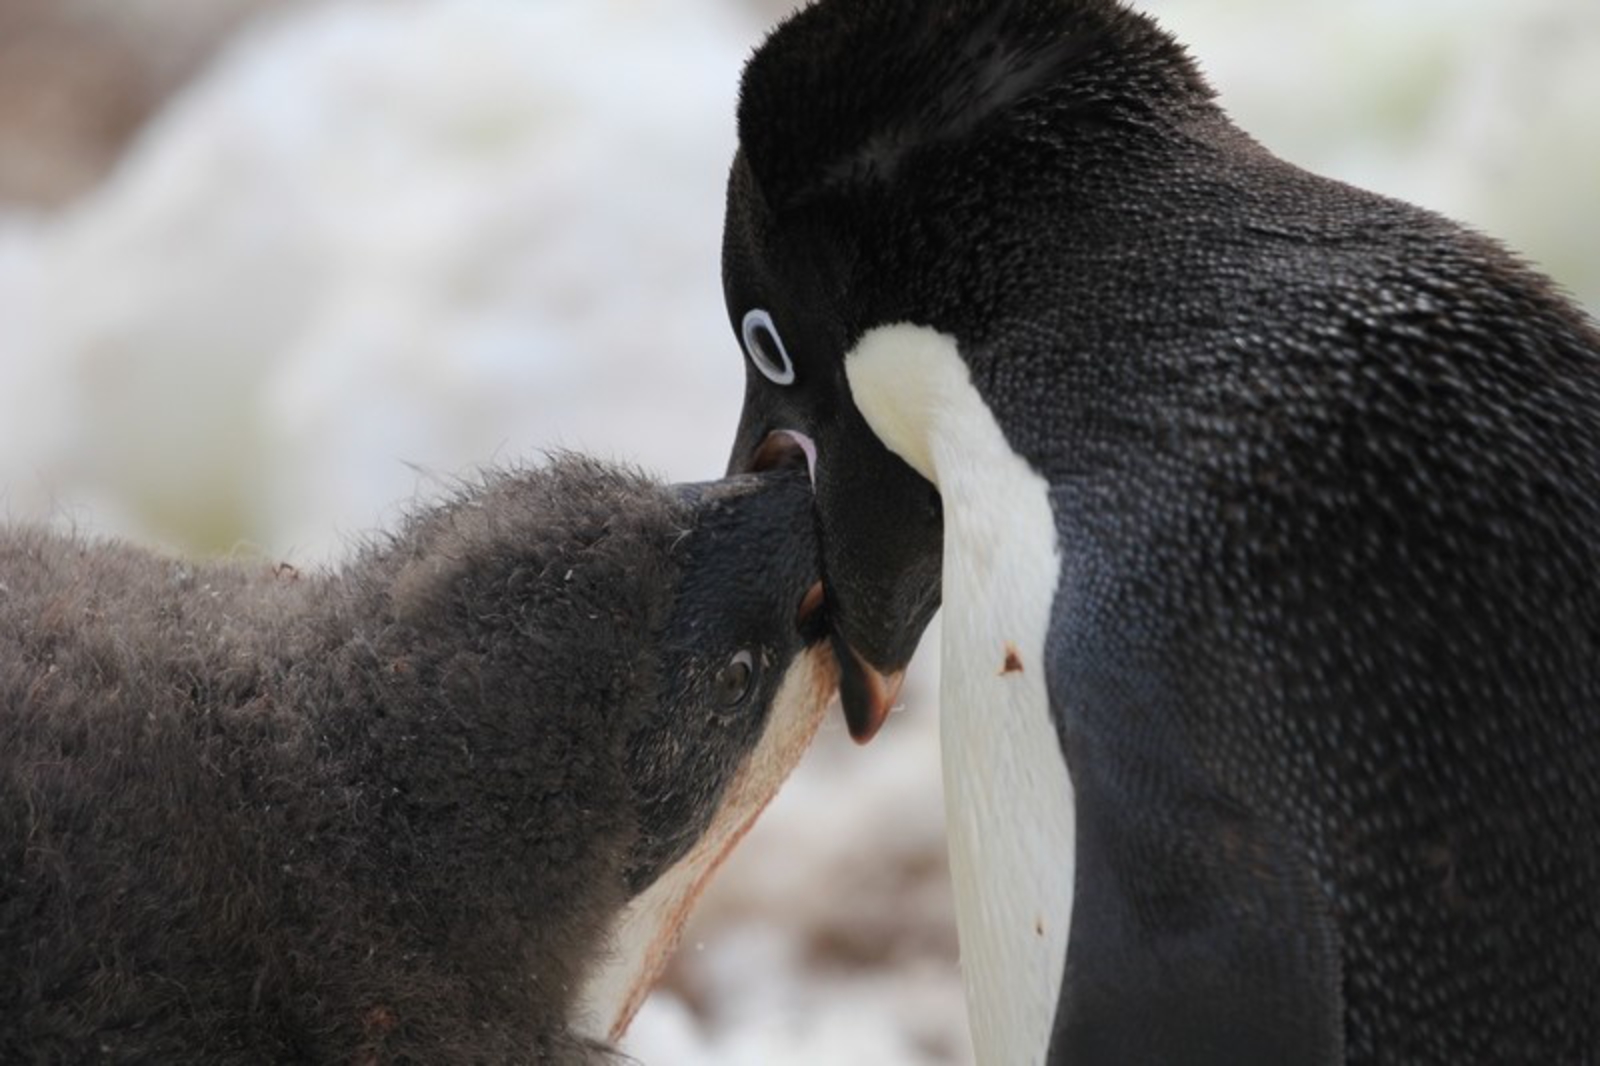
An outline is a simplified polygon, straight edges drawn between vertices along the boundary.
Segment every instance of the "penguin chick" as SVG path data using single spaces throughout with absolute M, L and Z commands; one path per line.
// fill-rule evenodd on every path
M 0 1062 L 601 1062 L 611 1057 L 582 1031 L 618 1029 L 627 1018 L 579 1018 L 578 988 L 612 962 L 610 936 L 627 903 L 694 856 L 701 838 L 743 828 L 799 754 L 832 691 L 832 657 L 817 641 L 814 544 L 806 478 L 787 474 L 666 488 L 633 473 L 569 456 L 544 469 L 493 475 L 328 575 L 185 562 L 26 528 L 0 533 Z M 693 889 L 716 863 L 695 859 Z M 672 929 L 652 928 L 656 945 L 670 944 Z
M 1279 160 L 1231 123 L 1185 50 L 1152 21 L 1111 0 L 820 0 L 775 30 L 745 69 L 728 194 L 723 273 L 731 322 L 745 349 L 748 384 L 731 469 L 754 469 L 799 448 L 814 468 L 821 558 L 852 733 L 870 739 L 935 605 L 943 600 L 941 743 L 963 974 L 979 1063 L 990 1065 L 1600 1062 L 1600 334 L 1555 286 L 1490 240 L 1427 211 L 1318 177 Z

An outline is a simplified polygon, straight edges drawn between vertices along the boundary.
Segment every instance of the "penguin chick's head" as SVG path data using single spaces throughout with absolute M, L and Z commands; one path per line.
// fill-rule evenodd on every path
M 580 1012 L 600 1039 L 618 1040 L 667 961 L 687 914 L 707 882 L 776 792 L 812 739 L 837 684 L 834 658 L 826 644 L 810 487 L 803 473 L 792 469 L 674 488 L 675 503 L 686 516 L 673 550 L 677 580 L 655 648 L 657 687 L 642 722 L 629 737 L 627 774 L 638 805 L 638 831 L 626 871 L 629 905 L 609 926 L 608 950 L 584 981 Z
M 819 706 L 832 694 L 832 675 L 826 651 L 816 647 L 824 633 L 809 485 L 793 470 L 672 488 L 688 518 L 682 538 L 673 546 L 678 575 L 667 621 L 659 640 L 658 692 L 629 742 L 628 772 L 640 805 L 640 831 L 628 873 L 630 891 L 640 892 L 704 837 L 727 797 L 727 790 L 768 737 L 775 703 L 793 673 L 806 674 L 805 698 Z M 776 772 L 781 777 L 800 753 L 796 749 Z
M 1116 156 L 1136 149 L 1139 138 L 1210 106 L 1210 93 L 1181 48 L 1149 21 L 1105 0 L 820 0 L 781 25 L 750 60 L 742 82 L 738 119 L 740 145 L 730 175 L 723 258 L 724 287 L 731 321 L 746 353 L 747 390 L 730 470 L 762 469 L 786 451 L 804 450 L 813 468 L 823 571 L 841 667 L 841 693 L 854 736 L 865 741 L 880 724 L 901 672 L 939 601 L 942 506 L 930 471 L 887 449 L 859 408 L 846 375 L 847 358 L 867 333 L 896 323 L 928 327 L 954 338 L 976 381 L 984 371 L 975 360 L 1002 330 L 1070 309 L 1021 306 L 1040 290 L 1028 272 L 1052 270 L 1080 182 L 1116 182 Z
M 595 879 L 598 862 L 617 873 L 617 898 L 635 895 L 690 849 L 716 817 L 731 786 L 759 754 L 779 690 L 789 672 L 805 675 L 805 689 L 819 705 L 832 695 L 832 656 L 823 645 L 811 494 L 804 476 L 782 470 L 701 485 L 665 486 L 632 472 L 578 456 L 562 456 L 542 470 L 492 476 L 487 485 L 415 521 L 386 563 L 394 569 L 380 585 L 396 616 L 399 647 L 416 663 L 386 680 L 391 686 L 425 686 L 420 694 L 396 693 L 392 706 L 422 706 L 426 722 L 391 710 L 377 728 L 431 739 L 393 771 L 413 801 L 453 811 L 467 791 L 479 796 L 485 841 L 531 830 L 540 839 L 523 842 L 540 862 L 559 845 L 574 875 Z M 468 853 L 466 825 L 454 814 L 439 823 L 454 846 Z M 529 822 L 527 804 L 542 812 Z M 509 822 L 488 816 L 503 809 Z

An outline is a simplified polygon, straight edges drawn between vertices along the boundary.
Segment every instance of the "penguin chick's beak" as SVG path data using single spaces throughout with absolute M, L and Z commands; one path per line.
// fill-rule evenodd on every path
M 904 679 L 904 669 L 886 674 L 872 666 L 835 631 L 831 641 L 839 669 L 840 698 L 852 739 L 863 745 L 871 741 L 881 728 L 897 701 Z M 750 464 L 752 470 L 758 472 L 788 465 L 797 465 L 803 458 L 814 487 L 816 470 L 816 446 L 809 436 L 792 430 L 776 430 L 767 434 L 758 448 Z M 800 610 L 801 621 L 805 621 L 823 607 L 824 587 L 820 582 L 808 591 Z

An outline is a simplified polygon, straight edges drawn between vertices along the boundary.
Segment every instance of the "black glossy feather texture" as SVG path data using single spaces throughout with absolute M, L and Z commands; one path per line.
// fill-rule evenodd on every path
M 1600 333 L 1549 280 L 1494 241 L 1431 212 L 1307 173 L 1278 159 L 1233 125 L 1181 48 L 1152 21 L 1106 0 L 822 0 L 774 32 L 747 68 L 732 175 L 724 271 L 731 310 L 760 305 L 783 328 L 799 383 L 781 395 L 752 383 L 745 412 L 780 411 L 784 425 L 852 426 L 844 356 L 872 328 L 898 322 L 933 328 L 955 339 L 972 381 L 1009 444 L 1049 485 L 1062 565 L 1048 646 L 1049 697 L 1076 795 L 1076 896 L 1050 1062 L 1071 1063 L 1590 1063 L 1600 1061 Z M 893 517 L 824 513 L 822 553 L 836 575 L 855 554 L 878 553 Z M 818 440 L 819 465 L 877 462 L 884 446 L 854 417 L 854 427 Z
M 779 678 L 806 647 L 796 612 L 816 573 L 807 483 L 788 474 L 669 489 L 629 471 L 570 456 L 541 469 L 493 475 L 366 550 L 336 574 L 186 562 L 33 529 L 0 532 L 0 1062 L 610 1063 L 613 1056 L 573 1031 L 573 997 L 624 902 L 687 849 L 761 733 Z M 742 650 L 760 667 L 739 700 L 716 676 Z
M 859 184 L 891 185 L 901 165 L 931 148 L 957 145 L 1023 109 L 1041 106 L 1141 110 L 1141 97 L 1129 92 L 1130 60 L 1147 90 L 1170 99 L 1211 96 L 1185 51 L 1141 18 L 1109 1 L 1065 5 L 1044 0 L 958 6 L 866 0 L 843 11 L 819 5 L 801 11 L 783 27 L 782 47 L 758 50 L 747 70 L 740 101 L 740 145 L 774 207 L 789 207 L 832 189 L 844 190 Z M 807 102 L 803 114 L 792 108 L 796 98 Z M 839 69 L 850 69 L 851 78 L 836 78 Z

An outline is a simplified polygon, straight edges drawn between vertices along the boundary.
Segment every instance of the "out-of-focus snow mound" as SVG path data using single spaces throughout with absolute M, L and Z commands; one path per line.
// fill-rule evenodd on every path
M 308 0 L 254 25 L 155 118 L 105 185 L 53 215 L 0 210 L 0 514 L 62 520 L 200 552 L 247 546 L 300 563 L 336 557 L 358 532 L 392 521 L 397 505 L 478 463 L 519 460 L 563 444 L 636 461 L 680 480 L 715 477 L 725 462 L 741 394 L 740 358 L 722 309 L 718 263 L 723 179 L 731 152 L 738 68 L 782 0 Z M 1591 0 L 1427 0 L 1404 6 L 1369 0 L 1149 0 L 1143 5 L 1187 41 L 1243 126 L 1293 161 L 1433 207 L 1497 233 L 1547 267 L 1592 307 L 1600 306 L 1600 146 L 1591 111 L 1600 94 L 1600 5 Z M 943 849 L 934 683 L 927 662 L 907 686 L 907 704 L 868 751 L 854 748 L 836 722 L 709 892 L 661 991 L 640 1014 L 626 1048 L 650 1065 L 968 1063 Z M 146 42 L 164 2 L 179 14 L 208 0 L 137 0 Z M 74 0 L 75 18 L 99 5 L 129 14 L 124 0 Z M 226 0 L 233 11 L 273 4 Z
M 270 7 L 280 9 L 299 0 L 0 0 L 0 199 L 61 205 L 93 187 L 117 161 L 128 139 L 173 92 L 187 82 L 215 48 L 251 16 Z
M 720 305 L 719 230 L 739 63 L 757 32 L 726 5 L 646 3 L 512 3 L 498 0 L 333 4 L 252 35 L 156 122 L 104 189 L 55 221 L 9 237 L 6 380 L 0 381 L 1 472 L 14 516 L 56 507 L 110 528 L 217 551 L 243 541 L 300 558 L 328 555 L 413 491 L 416 464 L 441 473 L 559 443 L 623 455 L 675 476 L 713 477 L 724 464 L 741 393 L 737 355 Z

